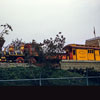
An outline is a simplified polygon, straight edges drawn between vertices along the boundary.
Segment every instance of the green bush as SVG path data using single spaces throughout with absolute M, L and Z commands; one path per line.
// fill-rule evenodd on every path
M 55 69 L 49 66 L 50 67 L 46 66 L 44 67 L 21 67 L 5 68 L 0 68 L 0 80 L 4 80 L 19 79 L 30 79 L 41 78 L 39 77 L 44 78 L 55 78 L 70 77 L 83 77 L 84 75 L 77 73 L 79 72 L 71 71 L 73 72 L 65 70 Z M 66 79 L 62 80 L 42 80 L 41 83 L 42 81 L 42 86 L 64 86 L 68 85 L 66 86 L 73 85 L 82 86 L 86 85 L 86 79 Z M 0 82 L 0 86 L 39 86 L 39 81 L 35 81 L 31 80 L 32 81 L 26 81 L 10 82 Z M 100 79 L 92 79 L 90 80 L 89 78 L 89 84 L 92 85 L 99 85 L 100 81 Z M 93 74 L 98 72 L 93 72 L 93 70 L 91 74 L 93 75 L 95 75 Z M 90 71 L 89 74 L 90 75 Z

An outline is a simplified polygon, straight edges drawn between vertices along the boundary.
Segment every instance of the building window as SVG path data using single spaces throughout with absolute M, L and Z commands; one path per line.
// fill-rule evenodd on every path
M 94 51 L 92 50 L 88 50 L 88 53 L 94 53 Z
M 73 50 L 73 55 L 76 55 L 76 50 Z
M 66 54 L 69 54 L 69 52 L 70 51 L 66 50 Z

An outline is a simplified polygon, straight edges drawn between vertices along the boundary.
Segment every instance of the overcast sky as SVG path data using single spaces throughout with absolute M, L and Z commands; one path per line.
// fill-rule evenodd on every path
M 42 42 L 43 40 L 51 37 L 55 37 L 58 32 L 62 32 L 62 33 L 66 38 L 66 44 L 72 43 L 83 44 L 84 44 L 86 39 L 93 38 L 94 36 L 93 32 L 93 28 L 95 25 L 96 35 L 99 36 L 100 36 L 100 0 L 0 0 L 0 24 L 4 24 L 7 23 L 11 25 L 13 29 L 13 32 L 9 32 L 11 33 L 7 36 L 5 34 L 5 38 L 6 40 L 5 45 L 9 44 L 10 42 L 18 37 L 20 40 L 21 38 L 26 42 L 31 42 L 33 38 L 34 39 L 38 42 Z

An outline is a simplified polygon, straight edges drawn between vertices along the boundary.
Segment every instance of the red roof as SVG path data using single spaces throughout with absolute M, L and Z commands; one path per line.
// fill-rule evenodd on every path
M 65 46 L 64 49 L 72 47 L 70 48 L 76 48 L 89 49 L 99 49 L 100 51 L 100 47 L 92 46 L 87 45 L 75 44 L 69 44 Z

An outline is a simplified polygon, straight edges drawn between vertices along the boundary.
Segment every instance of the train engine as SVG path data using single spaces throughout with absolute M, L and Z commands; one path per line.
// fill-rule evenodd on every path
M 33 64 L 37 63 L 38 60 L 39 62 L 39 57 L 40 59 L 38 52 L 37 53 L 36 48 L 31 44 L 33 43 L 28 43 L 24 44 L 21 44 L 19 49 L 17 50 L 16 51 L 13 45 L 10 45 L 8 50 L 7 51 L 5 47 L 4 51 L 1 51 L 0 54 L 0 62 L 4 62 L 17 63 L 35 63 Z
M 5 50 L 1 52 L 0 55 L 0 62 L 16 63 L 29 63 L 37 65 L 41 65 L 40 66 L 45 64 L 46 63 L 51 63 L 53 65 L 59 65 L 59 61 L 63 60 L 61 59 L 66 59 L 67 57 L 66 53 L 53 53 L 49 55 L 42 54 L 44 53 L 40 51 L 42 50 L 38 50 L 40 49 L 39 46 L 40 48 L 39 44 L 38 47 L 36 43 L 36 45 L 31 43 L 24 43 L 26 44 L 21 44 L 19 49 L 17 51 L 13 45 L 10 45 L 8 50 L 4 49 Z

